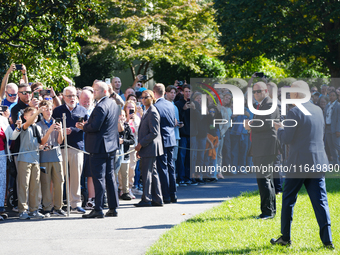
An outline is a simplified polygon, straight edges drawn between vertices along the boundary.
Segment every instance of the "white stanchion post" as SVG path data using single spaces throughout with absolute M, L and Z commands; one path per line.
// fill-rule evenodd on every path
M 69 190 L 69 176 L 68 159 L 68 149 L 66 127 L 66 113 L 63 113 L 63 118 L 62 116 L 63 122 L 64 140 L 64 163 L 66 179 L 66 190 L 67 208 L 67 215 L 69 218 L 70 212 L 70 207 Z

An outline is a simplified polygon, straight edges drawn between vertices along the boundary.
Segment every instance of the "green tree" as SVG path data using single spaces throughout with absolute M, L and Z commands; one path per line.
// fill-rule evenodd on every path
M 219 29 L 222 34 L 220 41 L 225 50 L 225 60 L 242 63 L 263 55 L 267 58 L 285 62 L 298 61 L 305 63 L 307 67 L 316 63 L 321 63 L 323 72 L 328 69 L 332 77 L 340 77 L 340 5 L 338 1 L 329 1 L 295 0 L 285 1 L 251 0 L 244 1 L 234 0 L 215 0 L 214 8 L 216 9 L 216 20 L 219 25 Z
M 79 68 L 78 61 L 76 57 L 80 49 L 79 44 L 74 41 L 85 38 L 89 35 L 89 26 L 95 24 L 96 20 L 100 17 L 101 10 L 97 0 L 93 1 L 87 0 L 80 1 L 72 0 L 46 0 L 48 1 L 19 0 L 15 1 L 3 0 L 0 5 L 0 78 L 5 73 L 11 63 L 22 63 L 26 65 L 30 81 L 40 81 L 49 86 L 59 87 L 63 87 L 66 83 L 62 81 L 61 75 L 72 76 L 70 77 L 79 75 Z M 15 74 L 10 77 L 17 83 L 18 79 Z
M 196 64 L 200 67 L 200 71 L 198 72 L 185 65 L 181 64 L 173 65 L 169 64 L 166 60 L 161 60 L 153 66 L 154 75 L 154 79 L 158 82 L 162 82 L 166 85 L 174 84 L 175 79 L 176 80 L 182 81 L 186 80 L 190 84 L 190 78 L 212 78 L 224 77 L 226 76 L 226 72 L 224 63 L 216 58 L 212 57 L 208 57 L 204 55 L 200 55 L 195 58 Z
M 151 66 L 155 67 L 160 60 L 164 61 L 171 65 L 179 64 L 187 67 L 197 73 L 201 73 L 201 68 L 196 62 L 198 56 L 214 57 L 222 53 L 222 49 L 218 44 L 217 36 L 218 30 L 214 18 L 214 12 L 211 1 L 177 0 L 148 1 L 132 0 L 103 0 L 103 8 L 108 11 L 103 15 L 107 18 L 100 24 L 96 26 L 97 32 L 93 35 L 89 41 L 92 45 L 87 45 L 84 50 L 89 54 L 88 60 L 95 57 L 105 60 L 111 60 L 104 55 L 112 55 L 117 57 L 116 61 L 130 68 L 133 79 L 140 73 L 145 75 Z M 136 60 L 139 64 L 135 66 Z

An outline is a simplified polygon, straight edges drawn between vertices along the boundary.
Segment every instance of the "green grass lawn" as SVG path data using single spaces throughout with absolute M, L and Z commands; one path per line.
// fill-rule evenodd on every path
M 339 254 L 340 248 L 340 179 L 327 179 L 326 183 L 332 224 L 333 243 L 337 248 L 333 251 L 325 249 L 319 237 L 319 229 L 311 203 L 304 187 L 300 191 L 297 202 L 294 208 L 294 216 L 292 226 L 292 246 L 288 247 L 274 246 L 270 244 L 270 238 L 277 238 L 280 234 L 280 224 L 282 195 L 277 196 L 277 213 L 275 218 L 271 220 L 258 220 L 253 218 L 260 214 L 260 200 L 258 192 L 245 193 L 238 197 L 225 202 L 176 226 L 167 232 L 148 250 L 147 254 Z

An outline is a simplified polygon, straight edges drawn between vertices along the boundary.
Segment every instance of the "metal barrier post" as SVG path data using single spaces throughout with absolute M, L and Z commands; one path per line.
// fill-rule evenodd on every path
M 66 176 L 66 190 L 67 208 L 67 215 L 69 218 L 70 212 L 70 208 L 69 191 L 69 176 L 68 159 L 68 149 L 66 127 L 66 113 L 63 113 L 63 118 L 62 116 L 63 122 L 64 140 L 64 164 Z

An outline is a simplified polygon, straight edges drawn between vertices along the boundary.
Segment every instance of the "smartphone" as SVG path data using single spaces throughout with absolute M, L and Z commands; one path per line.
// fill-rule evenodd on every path
M 41 96 L 50 95 L 51 91 L 52 90 L 41 90 L 40 93 Z
M 256 76 L 260 78 L 263 78 L 264 74 L 263 72 L 256 72 Z
M 139 107 L 141 107 L 141 102 L 136 102 L 136 106 Z
M 8 106 L 2 105 L 0 107 L 0 111 L 3 112 L 5 112 L 8 108 Z
M 78 122 L 83 122 L 84 121 L 84 117 L 79 117 L 78 120 Z
M 188 98 L 186 103 L 189 104 L 190 104 L 190 98 Z
M 18 120 L 19 120 L 22 114 L 22 112 L 20 110 L 18 113 Z
M 16 66 L 16 70 L 22 70 L 22 64 L 18 64 L 20 65 L 14 65 Z
M 109 85 L 110 83 L 111 85 L 111 81 L 110 78 L 105 78 L 105 83 Z
M 147 80 L 147 76 L 145 75 L 143 75 L 141 79 L 140 77 L 140 81 L 144 81 Z
M 184 85 L 184 81 L 179 81 L 177 82 L 178 86 L 183 86 Z
M 39 100 L 39 92 L 33 92 L 33 98 L 35 98 Z
M 130 109 L 129 112 L 130 115 L 134 113 L 134 109 Z
M 176 122 L 179 124 L 177 125 L 182 125 L 184 123 L 181 121 Z
M 57 123 L 61 123 L 61 118 L 55 118 L 55 122 Z

